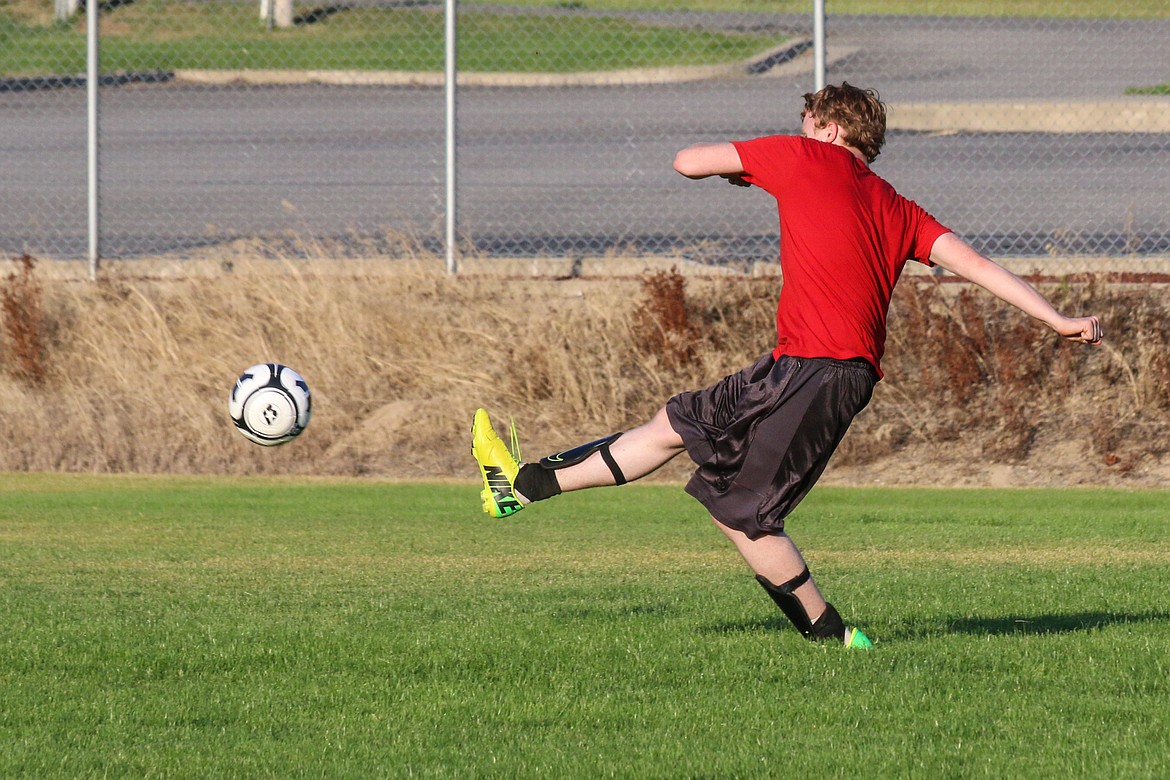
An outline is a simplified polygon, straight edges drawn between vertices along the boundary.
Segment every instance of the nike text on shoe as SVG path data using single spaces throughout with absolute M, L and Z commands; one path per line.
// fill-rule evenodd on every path
M 493 429 L 486 411 L 481 408 L 475 411 L 472 430 L 472 452 L 479 466 L 484 486 L 481 495 L 483 502 L 483 510 L 494 517 L 501 518 L 512 515 L 523 509 L 523 505 L 517 497 L 513 486 L 519 467 L 517 460 Z

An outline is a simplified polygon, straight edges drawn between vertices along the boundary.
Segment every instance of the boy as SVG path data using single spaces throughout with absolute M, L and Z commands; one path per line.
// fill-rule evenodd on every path
M 975 251 L 913 202 L 904 198 L 868 168 L 884 144 L 885 108 L 875 92 L 845 83 L 804 95 L 801 136 L 768 136 L 750 141 L 694 145 L 677 153 L 673 168 L 691 180 L 719 176 L 738 186 L 758 186 L 776 197 L 779 209 L 782 282 L 776 316 L 777 346 L 754 364 L 705 389 L 676 395 L 646 424 L 532 463 L 518 464 L 492 429 L 485 410 L 477 410 L 473 424 L 473 453 L 482 471 L 484 511 L 499 518 L 514 514 L 528 503 L 583 488 L 624 483 L 647 475 L 685 449 L 698 466 L 685 489 L 710 511 L 716 526 L 732 541 L 770 597 L 805 637 L 867 648 L 872 642 L 859 630 L 846 626 L 836 609 L 822 597 L 799 550 L 785 532 L 784 520 L 817 481 L 856 414 L 866 405 L 881 374 L 889 299 L 907 260 L 939 266 L 988 290 L 1074 342 L 1098 344 L 1103 336 L 1097 317 L 1066 318 L 1025 281 Z

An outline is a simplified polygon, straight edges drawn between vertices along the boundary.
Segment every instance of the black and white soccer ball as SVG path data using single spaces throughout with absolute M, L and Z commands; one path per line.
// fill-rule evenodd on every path
M 299 373 L 280 363 L 256 364 L 243 372 L 236 381 L 229 398 L 229 411 L 232 421 L 241 434 L 255 443 L 266 446 L 283 444 L 297 437 L 307 427 L 311 412 L 311 396 L 307 383 Z

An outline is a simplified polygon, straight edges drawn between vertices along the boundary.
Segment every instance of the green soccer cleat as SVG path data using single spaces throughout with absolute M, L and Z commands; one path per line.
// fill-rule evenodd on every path
M 849 648 L 868 649 L 874 646 L 872 641 L 862 632 L 858 629 L 846 627 L 844 641 L 845 647 Z
M 475 411 L 472 429 L 472 453 L 478 463 L 484 486 L 481 492 L 484 512 L 496 518 L 504 518 L 519 512 L 524 506 L 514 492 L 514 484 L 519 468 L 514 425 L 511 431 L 515 456 L 493 429 L 486 411 L 481 408 Z

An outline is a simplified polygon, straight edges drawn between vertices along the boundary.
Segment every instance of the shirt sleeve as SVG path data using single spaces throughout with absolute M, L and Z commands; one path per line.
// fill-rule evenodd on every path
M 928 212 L 913 201 L 906 199 L 906 203 L 912 215 L 912 223 L 915 227 L 913 245 L 908 259 L 913 259 L 929 267 L 934 267 L 934 263 L 929 260 L 934 243 L 943 235 L 952 232 L 949 228 L 939 222 Z
M 731 141 L 732 145 L 736 148 L 744 174 L 742 178 L 749 183 L 757 186 L 776 196 L 783 175 L 791 164 L 791 136 L 766 136 L 747 141 Z

